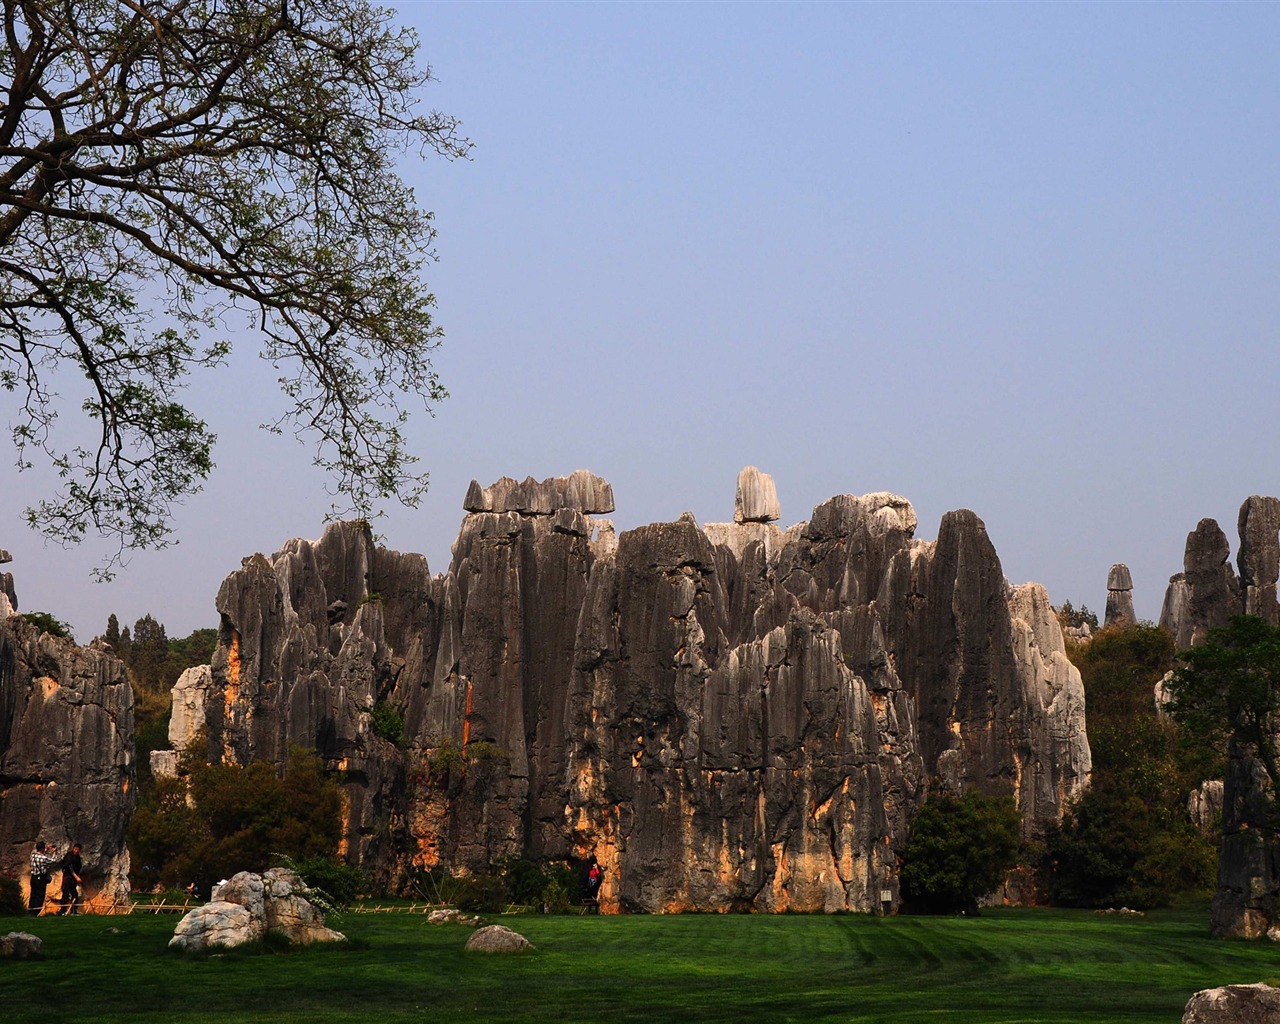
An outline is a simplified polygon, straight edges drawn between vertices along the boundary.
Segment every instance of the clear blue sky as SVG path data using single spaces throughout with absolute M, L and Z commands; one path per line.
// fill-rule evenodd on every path
M 1203 515 L 1217 518 L 1234 542 L 1237 507 L 1251 493 L 1280 493 L 1280 440 L 1276 412 L 1280 335 L 1280 7 L 1272 4 L 402 4 L 437 78 L 425 102 L 462 118 L 476 146 L 472 162 L 406 164 L 422 205 L 437 213 L 439 263 L 428 274 L 447 337 L 435 363 L 453 397 L 414 429 L 433 487 L 421 510 L 395 512 L 378 526 L 390 547 L 424 552 L 436 572 L 446 568 L 468 481 L 593 469 L 614 483 L 620 529 L 693 512 L 701 522 L 730 519 L 736 471 L 751 463 L 776 477 L 786 526 L 833 494 L 896 491 L 913 501 L 928 539 L 947 509 L 969 507 L 983 517 L 1011 581 L 1040 580 L 1053 597 L 1102 610 L 1109 564 L 1130 564 L 1139 615 L 1157 618 L 1168 575 L 1180 570 L 1185 536 Z M 175 635 L 216 622 L 216 588 L 242 557 L 321 532 L 328 499 L 306 449 L 252 429 L 280 407 L 247 335 L 232 366 L 199 382 L 191 401 L 221 435 L 214 478 L 179 514 L 180 546 L 136 557 L 113 585 L 88 580 L 105 548 L 46 549 L 18 518 L 44 479 L 8 473 L 0 504 L 0 547 L 11 550 L 20 605 L 66 618 L 87 641 L 115 610 L 123 625 L 150 611 Z

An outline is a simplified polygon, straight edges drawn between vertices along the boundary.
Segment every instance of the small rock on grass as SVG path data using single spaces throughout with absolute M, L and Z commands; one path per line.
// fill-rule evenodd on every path
M 456 923 L 474 927 L 479 924 L 479 916 L 468 916 L 455 909 L 439 909 L 430 912 L 428 916 L 428 924 L 439 924 Z
M 40 956 L 42 951 L 42 940 L 38 937 L 29 933 L 21 932 L 11 932 L 0 937 L 0 957 L 16 959 L 26 959 Z
M 491 925 L 479 929 L 472 934 L 466 943 L 465 950 L 489 953 L 513 953 L 536 948 L 525 937 L 510 929 L 500 925 Z

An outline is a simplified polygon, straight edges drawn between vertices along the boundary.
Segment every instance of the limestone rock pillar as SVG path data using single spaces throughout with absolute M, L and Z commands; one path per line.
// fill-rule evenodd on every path
M 1133 585 L 1130 571 L 1125 563 L 1113 564 L 1108 575 L 1108 595 L 1106 605 L 1104 625 L 1122 628 L 1133 626 L 1136 622 L 1132 596 Z

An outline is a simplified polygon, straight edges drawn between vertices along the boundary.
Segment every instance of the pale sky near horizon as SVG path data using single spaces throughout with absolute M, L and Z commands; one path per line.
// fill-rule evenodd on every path
M 593 470 L 613 483 L 620 530 L 693 512 L 702 523 L 730 519 L 737 470 L 752 463 L 776 478 L 785 527 L 834 494 L 891 490 L 912 500 L 928 540 L 947 509 L 972 508 L 985 522 L 1011 582 L 1042 581 L 1053 599 L 1103 609 L 1108 566 L 1130 565 L 1139 616 L 1156 619 L 1169 575 L 1180 570 L 1186 534 L 1206 515 L 1217 519 L 1236 548 L 1236 511 L 1249 494 L 1280 494 L 1276 399 L 1280 346 L 1280 6 L 1268 4 L 399 4 L 437 78 L 424 103 L 460 117 L 476 148 L 471 162 L 405 164 L 422 206 L 436 213 L 439 261 L 428 272 L 446 339 L 434 363 L 453 396 L 413 430 L 433 487 L 418 511 L 395 510 L 376 526 L 388 547 L 425 553 L 434 572 L 446 569 L 468 482 Z M 21 609 L 51 611 L 87 642 L 115 611 L 123 626 L 150 612 L 175 636 L 217 623 L 216 589 L 246 555 L 277 550 L 290 536 L 319 537 L 329 501 L 307 449 L 253 429 L 278 411 L 272 372 L 243 337 L 231 366 L 194 381 L 190 402 L 220 436 L 213 478 L 178 514 L 179 546 L 136 556 L 111 585 L 88 578 L 108 548 L 91 540 L 72 552 L 46 546 L 20 520 L 48 477 L 5 469 L 0 494 L 0 548 L 9 549 Z

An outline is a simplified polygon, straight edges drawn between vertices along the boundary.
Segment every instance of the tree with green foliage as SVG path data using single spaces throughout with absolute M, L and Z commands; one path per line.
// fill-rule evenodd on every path
M 1236 616 L 1224 627 L 1210 631 L 1204 644 L 1180 653 L 1181 665 L 1166 686 L 1171 714 L 1187 732 L 1224 757 L 1231 739 L 1260 763 L 1270 783 L 1270 816 L 1250 824 L 1273 833 L 1280 829 L 1280 677 L 1280 629 L 1257 616 Z
M 1187 818 L 1187 794 L 1203 780 L 1221 772 L 1221 760 L 1189 738 L 1171 720 L 1156 713 L 1154 687 L 1174 663 L 1174 642 L 1168 631 L 1147 623 L 1130 627 L 1104 629 L 1071 653 L 1084 681 L 1093 765 L 1089 788 L 1070 807 L 1061 823 L 1044 834 L 1044 876 L 1049 898 L 1058 905 L 1090 907 L 1126 906 L 1144 908 L 1163 905 L 1182 894 L 1202 894 L 1212 885 L 1217 855 L 1216 836 L 1200 832 Z
M 27 510 L 28 523 L 59 542 L 77 542 L 90 530 L 119 543 L 105 576 L 126 549 L 168 544 L 173 505 L 199 489 L 213 467 L 214 434 L 180 398 L 191 374 L 225 362 L 231 332 L 249 331 L 277 377 L 286 403 L 269 430 L 288 428 L 315 444 L 315 462 L 334 476 L 337 491 L 360 516 L 390 496 L 414 505 L 426 487 L 403 434 L 410 403 L 429 408 L 447 395 L 429 360 L 441 336 L 421 273 L 433 254 L 433 223 L 394 168 L 404 150 L 461 159 L 470 149 L 454 117 L 416 109 L 431 69 L 417 64 L 417 36 L 365 0 L 14 0 L 2 8 L 5 45 L 0 48 L 0 388 L 16 394 L 11 427 L 21 469 L 40 457 L 57 470 L 60 492 Z M 88 416 L 93 436 L 61 435 L 57 413 L 62 402 Z
M 154 692 L 169 688 L 164 686 L 164 672 L 169 653 L 169 643 L 164 625 L 160 623 L 150 614 L 146 614 L 134 623 L 129 655 L 127 662 L 131 675 L 131 679 L 136 688 Z
M 294 749 L 281 773 L 269 762 L 211 765 L 203 762 L 199 739 L 181 756 L 180 777 L 157 779 L 151 791 L 141 801 L 128 829 L 133 876 L 139 888 L 174 887 L 194 881 L 202 891 L 215 881 L 241 870 L 261 871 L 286 856 L 300 862 L 335 856 L 341 835 L 341 791 L 313 752 Z
M 1086 625 L 1095 631 L 1099 628 L 1099 622 L 1096 614 L 1083 604 L 1078 609 L 1072 606 L 1072 602 L 1068 600 L 1063 603 L 1056 611 L 1057 618 L 1063 627 L 1080 627 Z
M 1017 863 L 1021 844 L 1019 812 L 1012 797 L 985 797 L 972 789 L 960 797 L 941 791 L 929 797 L 913 821 L 903 853 L 901 876 L 904 902 L 908 910 L 927 913 L 976 912 L 978 899 L 998 888 Z

